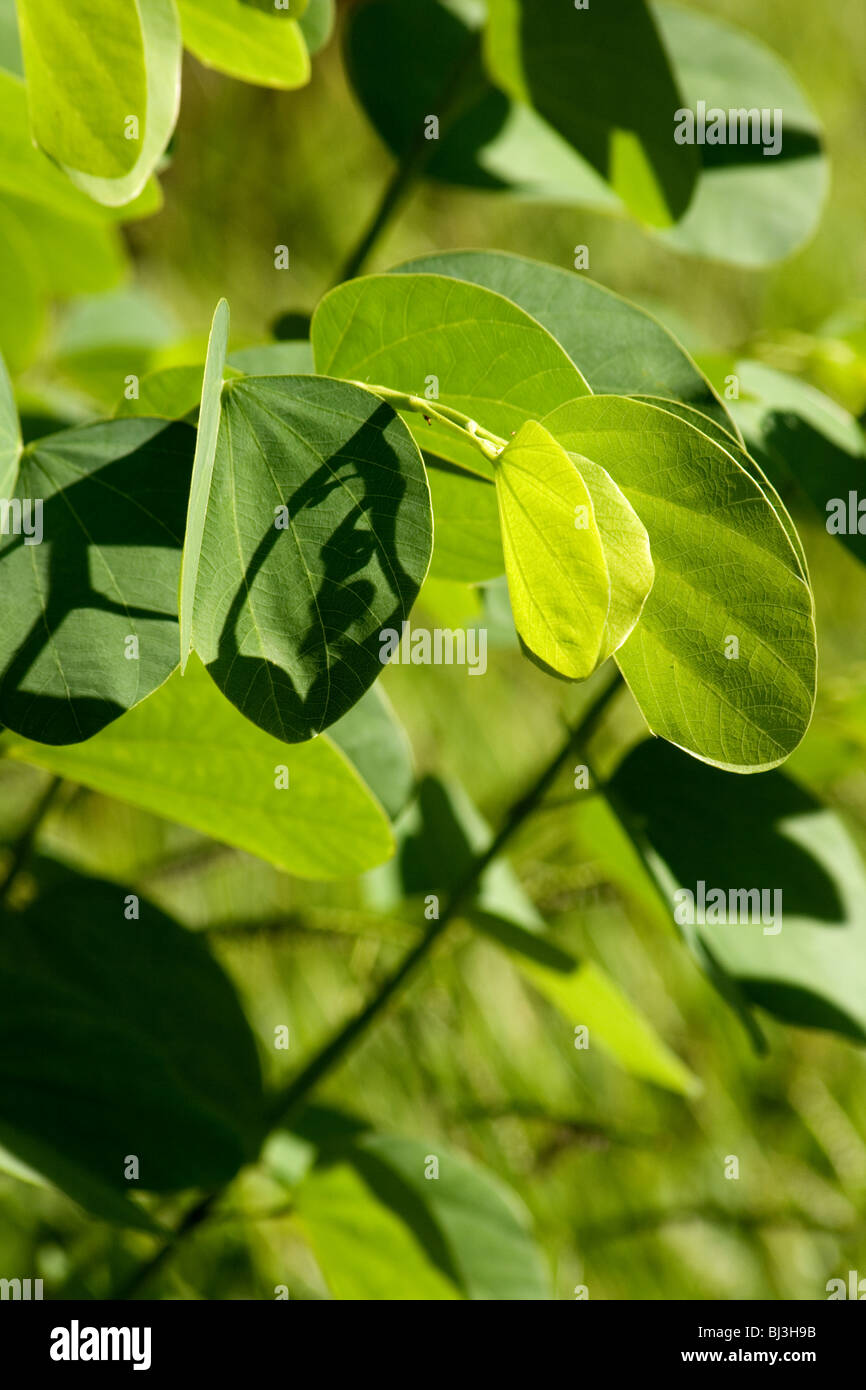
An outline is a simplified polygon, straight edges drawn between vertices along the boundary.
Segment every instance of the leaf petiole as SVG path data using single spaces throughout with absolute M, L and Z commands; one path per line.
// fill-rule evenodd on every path
M 358 380 L 349 383 L 374 394 L 391 404 L 396 410 L 419 413 L 470 440 L 475 444 L 488 459 L 495 461 L 506 447 L 507 441 L 487 430 L 473 419 L 451 407 L 416 396 L 379 385 L 372 385 Z

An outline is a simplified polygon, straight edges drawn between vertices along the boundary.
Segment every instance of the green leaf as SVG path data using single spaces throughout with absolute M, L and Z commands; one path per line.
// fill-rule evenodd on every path
M 126 259 L 119 228 L 107 219 L 100 221 L 72 217 L 43 205 L 5 193 L 2 198 L 3 221 L 7 225 L 14 218 L 26 237 L 39 263 L 45 293 L 53 297 L 93 294 L 112 288 L 122 281 L 126 268 Z
M 574 272 L 504 252 L 470 250 L 427 254 L 394 267 L 391 274 L 440 274 L 481 285 L 515 303 L 551 333 L 576 366 L 594 394 L 657 395 L 685 403 L 709 416 L 727 431 L 736 435 L 735 423 L 710 384 L 672 334 L 650 314 L 611 291 Z
M 228 355 L 228 365 L 247 375 L 259 376 L 313 374 L 314 368 L 311 345 L 305 340 L 268 343 L 239 350 Z
M 299 19 L 301 31 L 309 54 L 314 55 L 326 45 L 332 34 L 336 18 L 335 0 L 309 0 Z
M 808 383 L 756 362 L 742 361 L 735 364 L 742 391 L 736 413 L 751 448 L 783 490 L 790 492 L 792 481 L 798 491 L 808 499 L 826 527 L 862 563 L 866 563 L 866 537 L 859 532 L 860 513 L 849 518 L 849 493 L 862 493 L 866 466 L 866 437 L 859 422 L 834 401 Z
M 339 1164 L 311 1173 L 294 1194 L 300 1228 L 307 1239 L 334 1299 L 371 1301 L 444 1300 L 460 1298 L 455 1284 L 441 1273 L 406 1224 L 375 1196 L 356 1170 L 348 1164 Z
M 308 0 L 240 0 L 240 3 L 277 18 L 298 20 L 304 16 L 308 7 Z
M 15 0 L 0 0 L 0 68 L 20 76 L 23 75 L 23 65 L 18 28 Z
M 696 410 L 679 402 L 652 396 L 639 395 L 635 398 L 676 415 L 721 445 L 755 481 L 774 511 L 795 553 L 802 578 L 809 584 L 808 564 L 802 542 L 791 517 L 778 492 L 763 469 L 745 449 L 713 420 Z
M 496 859 L 483 873 L 466 914 L 474 927 L 509 952 L 516 969 L 563 1014 L 573 1028 L 578 1022 L 588 1025 L 600 1046 L 631 1074 L 680 1094 L 693 1094 L 700 1089 L 698 1081 L 667 1046 L 644 1017 L 592 961 L 581 962 L 554 941 L 507 860 Z M 420 785 L 417 799 L 398 825 L 398 853 L 396 859 L 367 877 L 367 897 L 382 913 L 395 912 L 403 896 L 452 892 L 464 881 L 476 857 L 487 849 L 493 836 L 489 826 L 459 785 L 425 776 Z
M 496 190 L 512 189 L 528 195 L 566 201 L 583 200 L 615 208 L 618 202 L 602 180 L 547 123 L 528 107 L 515 103 L 489 81 L 481 66 L 480 17 L 471 5 L 459 7 L 436 0 L 369 0 L 349 10 L 345 31 L 345 57 L 350 80 L 371 122 L 392 153 L 401 158 L 411 158 L 427 177 L 449 184 Z M 440 118 L 439 139 L 425 140 L 425 121 L 432 112 Z M 389 82 L 380 81 L 381 72 L 388 72 Z
M 80 746 L 54 748 L 5 737 L 6 754 L 202 832 L 221 842 L 249 852 L 286 871 L 310 879 L 348 878 L 381 863 L 393 853 L 393 840 L 385 815 L 342 753 L 325 737 L 305 745 L 282 744 L 241 718 L 210 681 L 197 659 L 192 659 L 183 677 L 177 671 L 161 690 L 117 723 Z
M 27 90 L 24 82 L 12 74 L 0 71 L 0 188 L 19 199 L 49 210 L 56 216 L 92 223 L 111 223 L 150 215 L 161 207 L 161 194 L 155 179 L 150 180 L 140 196 L 121 210 L 98 204 L 73 184 L 64 172 L 49 159 L 34 145 L 29 120 Z
M 185 670 L 192 647 L 193 609 L 209 503 L 220 422 L 221 395 L 230 321 L 229 304 L 222 298 L 215 309 L 209 339 L 203 379 L 196 443 L 181 570 L 179 609 L 181 670 Z
M 697 920 L 701 881 L 706 899 L 715 888 L 724 891 L 726 921 L 682 923 L 687 939 L 705 964 L 709 960 L 732 980 L 746 999 L 788 1023 L 833 1030 L 866 1043 L 866 872 L 841 818 L 782 773 L 771 772 L 752 781 L 747 799 L 731 777 L 686 758 L 665 744 L 644 743 L 627 756 L 608 785 L 616 810 L 624 816 L 645 852 L 647 865 L 671 910 L 687 915 L 689 901 L 675 896 L 680 888 L 692 892 Z M 765 901 L 736 899 L 731 913 L 730 891 L 765 890 Z M 712 899 L 704 912 L 713 915 Z
M 337 1140 L 323 1151 L 325 1158 L 349 1163 L 380 1203 L 402 1220 L 433 1266 L 468 1300 L 546 1300 L 552 1297 L 549 1277 L 531 1234 L 528 1215 L 516 1196 L 491 1173 L 448 1151 L 437 1142 L 364 1132 L 353 1139 Z M 429 1178 L 431 1156 L 438 1161 L 438 1178 Z M 304 1183 L 296 1193 L 301 1212 L 305 1211 Z M 307 1179 L 317 1187 L 317 1175 Z
M 14 490 L 22 447 L 20 424 L 12 386 L 5 363 L 0 355 L 0 499 L 8 499 Z
M 0 1139 L 13 1152 L 85 1204 L 90 1194 L 76 1183 L 74 1170 L 116 1195 L 136 1189 L 123 1172 L 131 1154 L 139 1160 L 139 1188 L 156 1193 L 224 1183 L 257 1153 L 264 1125 L 261 1080 L 255 1043 L 232 987 L 203 942 L 143 899 L 138 900 L 138 918 L 129 921 L 130 897 L 117 885 L 69 874 L 22 912 L 5 914 L 0 951 Z
M 162 368 L 146 374 L 138 381 L 138 394 L 133 397 L 122 396 L 114 411 L 115 418 L 146 417 L 174 420 L 183 419 L 197 410 L 202 394 L 203 370 L 201 365 L 180 365 Z
M 7 607 L 0 635 L 0 722 L 23 736 L 56 745 L 86 739 L 162 685 L 177 663 L 177 585 L 194 435 L 188 427 L 151 420 L 117 420 L 60 431 L 24 448 L 15 494 L 21 504 L 21 530 L 0 537 L 0 564 Z
M 622 490 L 648 531 L 656 579 L 637 627 L 616 658 L 651 730 L 709 763 L 733 771 L 762 771 L 783 761 L 804 736 L 814 705 L 816 654 L 812 598 L 785 530 L 757 484 L 722 447 L 674 415 L 628 398 L 595 396 L 573 401 L 542 421 L 564 448 L 579 450 L 605 469 Z M 731 636 L 739 641 L 739 658 L 726 658 Z
M 438 390 L 439 401 L 477 420 L 485 428 L 506 439 L 529 419 L 540 419 L 557 405 L 588 393 L 586 382 L 553 337 L 521 309 L 499 295 L 478 286 L 435 275 L 377 275 L 340 285 L 322 300 L 314 316 L 311 335 L 317 371 L 424 396 L 425 389 Z M 434 422 L 429 426 L 416 414 L 406 419 L 420 447 L 483 475 L 492 476 L 492 466 L 476 448 Z
M 382 672 L 383 631 L 401 630 L 427 571 L 432 547 L 432 522 L 428 485 L 418 450 L 390 407 L 358 387 L 320 377 L 242 377 L 226 383 L 194 599 L 192 633 L 194 647 L 221 689 L 246 716 L 275 736 L 292 743 L 309 739 L 345 714 Z
M 669 59 L 653 19 L 643 0 L 621 0 L 615 10 L 599 4 L 582 10 L 551 0 L 491 0 L 484 55 L 491 76 L 513 99 L 532 105 L 613 187 L 639 217 L 662 225 L 682 215 L 689 202 L 700 167 L 695 149 L 673 143 L 673 113 L 682 103 Z
M 430 571 L 431 578 L 468 583 L 477 583 L 502 575 L 505 567 L 496 491 L 490 481 L 465 472 L 443 460 L 425 454 L 434 518 L 434 550 Z
M 787 257 L 811 237 L 818 223 L 829 184 L 828 163 L 821 147 L 821 127 L 801 88 L 774 53 L 758 40 L 709 15 L 665 3 L 651 6 L 683 96 L 675 106 L 695 110 L 700 99 L 710 108 L 781 111 L 784 137 L 779 155 L 766 156 L 760 144 L 696 145 L 703 165 L 694 198 L 682 219 L 660 235 L 675 249 L 749 267 L 760 267 Z M 670 121 L 673 107 L 665 107 L 665 122 Z
M 378 684 L 371 687 L 349 711 L 330 728 L 328 737 L 345 755 L 386 811 L 390 819 L 394 820 L 404 808 L 411 794 L 415 776 L 410 742 L 403 726 L 399 723 L 388 700 Z
M 126 137 L 125 123 L 129 114 L 136 117 L 144 129 L 147 105 L 147 80 L 141 20 L 138 4 L 112 4 L 110 0 L 73 0 L 59 8 L 48 0 L 19 0 L 17 5 L 34 140 L 61 166 L 110 179 L 128 175 L 138 156 L 137 142 Z
M 545 666 L 570 679 L 586 679 L 604 657 L 603 647 L 611 594 L 611 583 L 603 544 L 596 521 L 591 498 L 577 464 L 540 424 L 527 422 L 497 460 L 496 479 L 508 587 L 516 628 L 525 645 Z
M 133 5 L 107 0 L 72 0 L 60 11 L 48 0 L 20 0 L 19 14 L 32 126 L 37 143 L 64 169 L 74 183 L 96 201 L 118 207 L 139 196 L 169 141 L 177 117 L 180 92 L 181 38 L 174 0 L 137 0 Z
M 184 45 L 205 65 L 242 81 L 279 89 L 293 89 L 307 84 L 310 76 L 309 56 L 299 24 L 294 19 L 275 14 L 262 14 L 240 0 L 177 0 L 182 25 Z

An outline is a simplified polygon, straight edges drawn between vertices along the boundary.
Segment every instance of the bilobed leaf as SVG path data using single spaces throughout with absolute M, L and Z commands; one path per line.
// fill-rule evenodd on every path
M 0 632 L 0 723 L 23 736 L 56 745 L 85 740 L 161 686 L 177 664 L 177 587 L 194 437 L 188 426 L 133 419 L 112 421 L 60 431 L 25 447 L 15 493 L 32 536 L 11 533 L 0 538 L 0 564 L 6 613 Z M 40 514 L 42 541 L 37 542 Z
M 201 392 L 201 398 L 181 570 L 179 610 L 181 670 L 185 669 L 192 647 L 193 610 L 201 556 L 207 509 L 209 502 L 220 422 L 221 396 L 230 321 L 229 304 L 222 298 L 215 309 L 209 339 Z
M 243 81 L 279 89 L 292 89 L 304 85 L 310 78 L 310 61 L 302 33 L 296 20 L 277 13 L 265 14 L 240 0 L 177 0 L 182 26 L 184 45 L 205 65 Z
M 577 465 L 541 425 L 528 421 L 496 461 L 496 488 L 502 528 L 506 573 L 516 628 L 524 643 L 537 658 L 558 673 L 572 679 L 586 679 L 601 660 L 611 594 L 611 582 L 591 498 Z
M 650 7 L 668 52 L 682 96 L 675 107 L 696 109 L 699 99 L 709 109 L 780 111 L 783 128 L 782 149 L 777 155 L 765 155 L 761 143 L 696 145 L 702 165 L 695 194 L 681 221 L 659 233 L 673 248 L 749 267 L 762 267 L 790 255 L 814 233 L 829 185 L 829 170 L 821 139 L 821 127 L 802 90 L 776 55 L 757 39 L 709 15 L 678 5 L 655 3 Z M 664 118 L 672 134 L 674 106 L 665 106 Z
M 802 738 L 811 719 L 815 688 L 816 656 L 812 597 L 782 523 L 754 480 L 725 449 L 678 417 L 629 398 L 596 396 L 574 401 L 551 413 L 542 423 L 566 449 L 577 449 L 607 471 L 631 503 L 649 534 L 656 579 L 638 625 L 616 658 L 651 730 L 705 761 L 732 771 L 760 771 L 782 762 Z M 731 636 L 738 640 L 739 656 L 726 656 Z
M 19 10 L 32 126 L 36 140 L 65 171 L 74 183 L 96 201 L 118 207 L 131 201 L 141 193 L 172 133 L 179 108 L 181 47 L 180 30 L 174 0 L 72 0 L 60 10 L 48 0 L 22 0 Z M 137 136 L 131 131 L 130 116 L 138 122 Z
M 681 901 L 674 896 L 679 888 L 691 891 L 697 901 L 699 882 L 705 885 L 705 897 L 716 888 L 724 892 L 728 917 L 731 891 L 765 890 L 766 900 L 734 900 L 738 920 L 684 924 L 685 936 L 736 984 L 744 998 L 789 1023 L 834 1030 L 866 1043 L 866 872 L 841 818 L 780 771 L 755 778 L 745 799 L 735 779 L 687 758 L 663 743 L 646 742 L 630 753 L 609 782 L 618 812 L 625 815 L 634 834 L 647 851 L 647 863 L 672 913 Z
M 569 356 L 595 394 L 656 395 L 680 401 L 705 413 L 730 433 L 736 434 L 736 425 L 704 375 L 672 335 L 652 315 L 617 294 L 572 271 L 504 252 L 467 250 L 426 254 L 395 267 L 391 274 L 438 274 L 476 283 L 511 300 L 549 331 Z
M 0 500 L 8 499 L 14 491 L 22 445 L 20 424 L 12 386 L 5 363 L 0 355 Z
M 333 290 L 321 301 L 313 320 L 311 336 L 317 371 L 422 396 L 427 389 L 438 394 L 439 401 L 473 418 L 486 429 L 506 439 L 529 419 L 539 419 L 562 402 L 586 395 L 590 389 L 575 366 L 550 334 L 525 312 L 500 295 L 478 286 L 437 275 L 377 275 L 354 280 Z M 406 419 L 420 447 L 478 473 L 492 477 L 492 466 L 479 450 L 435 422 L 428 426 L 418 414 L 409 414 Z
M 162 1192 L 224 1183 L 257 1152 L 263 1129 L 261 1080 L 255 1043 L 232 986 L 201 940 L 141 898 L 136 919 L 128 919 L 125 888 L 68 874 L 21 913 L 5 913 L 0 938 L 0 1142 L 85 1204 L 93 1189 L 124 1195 L 135 1189 Z M 132 1153 L 139 1159 L 138 1183 L 131 1183 L 124 1170 Z
M 226 383 L 195 587 L 192 626 L 192 643 L 218 685 L 247 717 L 278 738 L 294 743 L 313 737 L 345 714 L 382 672 L 382 631 L 401 630 L 427 571 L 432 547 L 430 496 L 422 461 L 404 426 L 388 405 L 354 385 L 310 376 L 241 377 Z
M 449 1300 L 461 1297 L 455 1284 L 440 1271 L 402 1219 L 377 1198 L 354 1168 L 349 1163 L 339 1163 L 312 1172 L 293 1195 L 298 1222 L 313 1251 L 331 1294 L 335 1299 L 373 1301 Z
M 484 56 L 491 76 L 513 99 L 532 105 L 598 171 L 640 218 L 663 225 L 681 216 L 689 202 L 700 167 L 695 149 L 673 143 L 672 115 L 682 103 L 670 61 L 653 19 L 643 0 L 623 0 L 614 8 L 598 4 L 579 9 L 556 0 L 491 0 Z
M 176 672 L 162 689 L 116 724 L 75 747 L 51 748 L 5 736 L 7 756 L 28 762 L 192 828 L 248 852 L 301 877 L 320 879 L 349 877 L 382 862 L 393 852 L 393 842 L 385 815 L 342 753 L 324 737 L 298 747 L 278 742 L 242 718 L 222 696 L 194 657 L 183 676 Z M 281 768 L 288 769 L 288 787 L 277 786 Z

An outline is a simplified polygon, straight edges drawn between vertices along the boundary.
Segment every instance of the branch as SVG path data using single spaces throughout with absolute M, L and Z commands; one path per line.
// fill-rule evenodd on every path
M 337 1068 L 354 1044 L 385 1011 L 389 1004 L 433 949 L 476 886 L 481 876 L 536 808 L 573 753 L 575 745 L 590 739 L 612 699 L 622 689 L 622 678 L 618 671 L 588 706 L 576 727 L 569 731 L 561 747 L 525 794 L 514 802 L 504 822 L 486 850 L 476 857 L 439 916 L 391 975 L 386 978 L 373 998 L 314 1056 L 293 1081 L 275 1095 L 268 1110 L 268 1131 L 287 1125 L 320 1082 Z M 203 1197 L 188 1212 L 170 1238 L 154 1256 L 137 1269 L 112 1297 L 129 1300 L 164 1264 L 183 1240 L 209 1217 L 224 1188 Z

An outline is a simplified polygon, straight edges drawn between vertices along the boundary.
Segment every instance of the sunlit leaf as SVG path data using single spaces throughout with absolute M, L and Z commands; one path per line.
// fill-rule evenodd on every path
M 323 298 L 313 319 L 311 338 L 318 372 L 391 388 L 439 401 L 475 419 L 482 427 L 506 439 L 529 419 L 540 419 L 557 405 L 588 393 L 586 382 L 554 338 L 524 311 L 501 296 L 478 286 L 436 275 L 376 275 L 343 284 Z M 490 477 L 493 465 L 472 445 L 434 422 L 428 426 L 419 414 L 409 414 L 406 421 L 422 448 Z
M 184 45 L 205 65 L 244 81 L 274 88 L 290 89 L 304 85 L 310 78 L 309 57 L 299 23 L 278 13 L 266 14 L 240 0 L 177 0 L 181 18 Z
M 595 394 L 658 395 L 688 404 L 708 415 L 729 432 L 737 432 L 733 420 L 702 373 L 674 337 L 651 314 L 604 287 L 572 271 L 503 252 L 472 250 L 432 253 L 396 266 L 391 273 L 444 275 L 482 285 L 512 301 L 549 331 L 570 357 Z
M 648 531 L 655 570 L 654 585 L 636 629 L 616 657 L 650 729 L 705 761 L 732 771 L 759 771 L 782 762 L 803 737 L 811 718 L 815 692 L 816 656 L 812 597 L 783 526 L 756 483 L 726 450 L 677 416 L 628 398 L 593 396 L 554 410 L 543 422 L 565 448 L 579 450 L 605 468 L 627 497 Z
M 59 10 L 50 0 L 20 0 L 19 12 L 31 121 L 37 143 L 65 170 L 73 182 L 96 201 L 119 207 L 139 196 L 170 138 L 179 108 L 181 47 L 180 30 L 174 0 L 137 0 L 133 5 L 120 0 L 71 0 Z
M 43 767 L 89 787 L 195 829 L 222 842 L 244 850 L 301 877 L 317 879 L 349 877 L 382 862 L 394 851 L 386 816 L 341 752 L 325 736 L 303 745 L 282 744 L 243 719 L 208 678 L 195 657 L 182 677 L 178 672 L 152 698 L 84 744 L 56 749 L 7 737 L 4 746 L 11 757 Z

